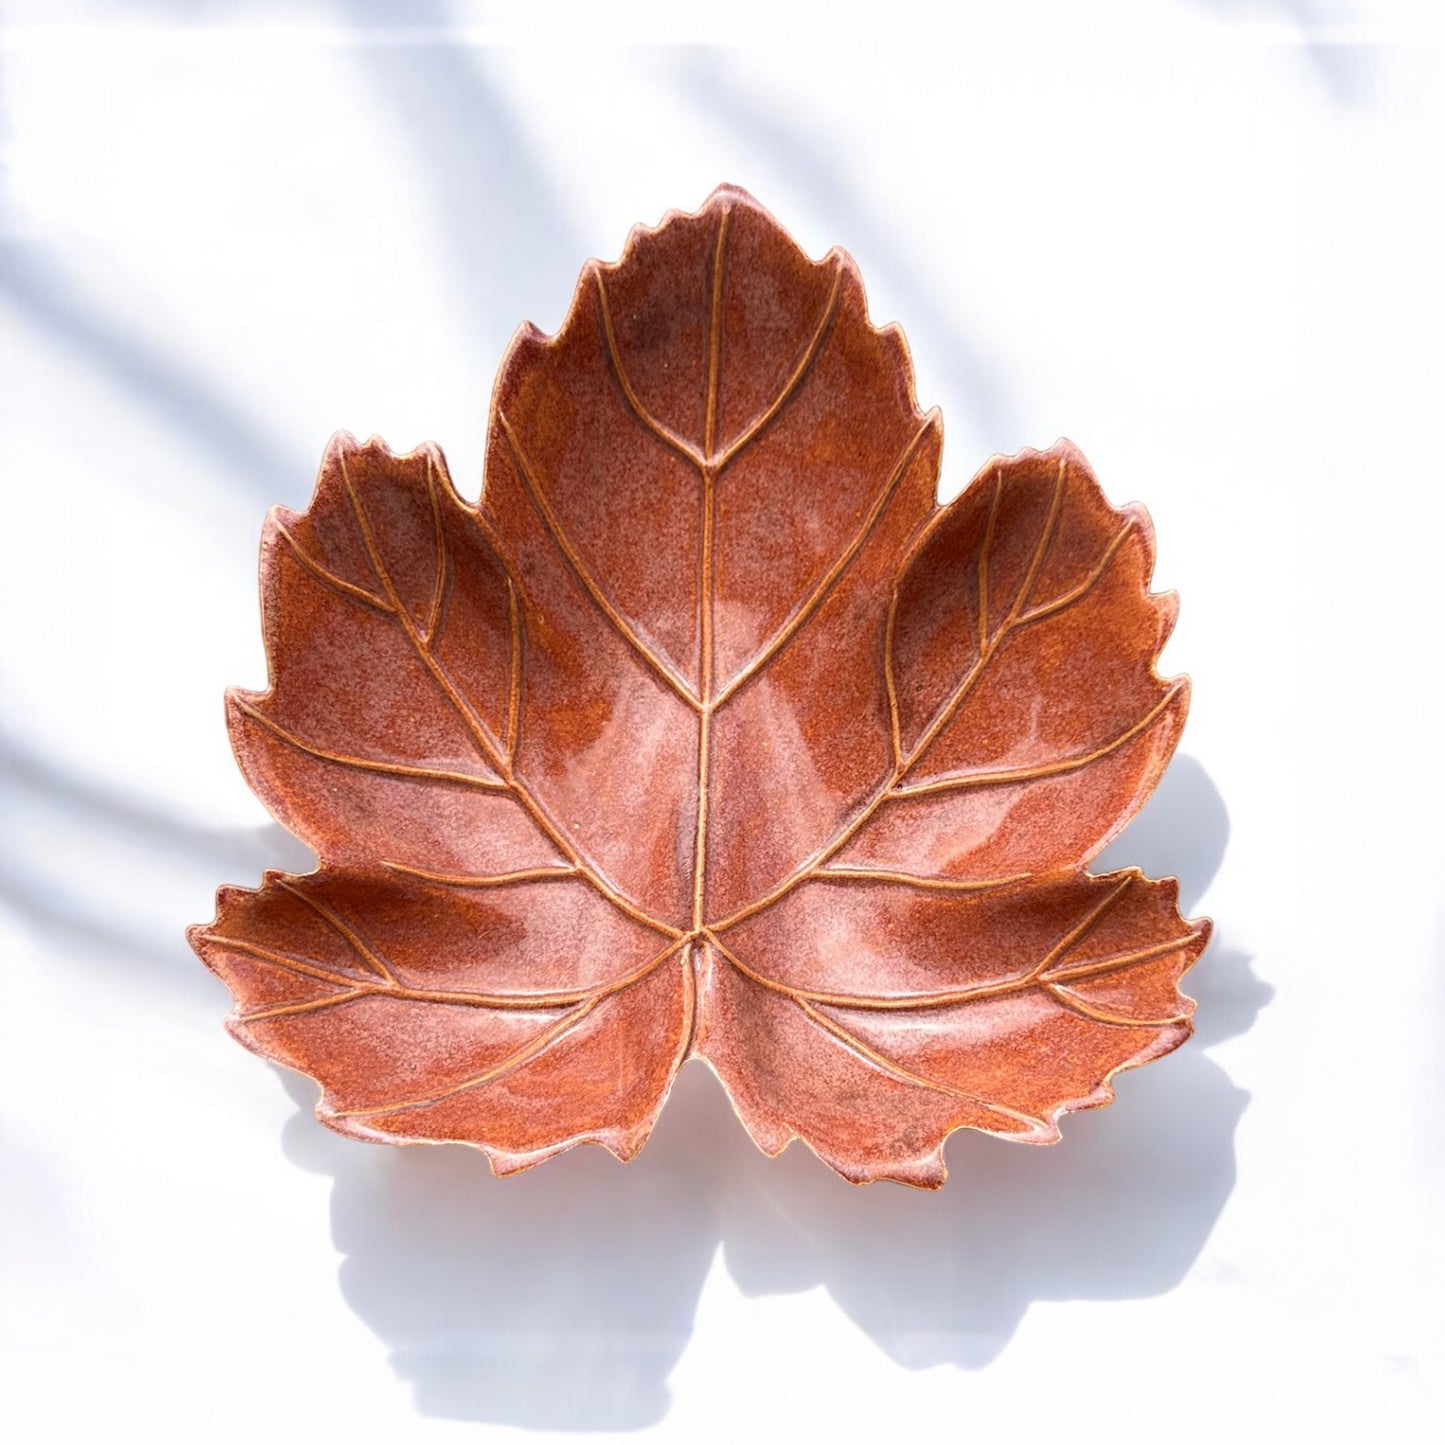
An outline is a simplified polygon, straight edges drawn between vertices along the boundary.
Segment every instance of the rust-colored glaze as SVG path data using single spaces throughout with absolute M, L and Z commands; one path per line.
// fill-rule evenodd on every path
M 263 535 L 262 578 L 270 690 L 229 695 L 230 736 L 248 781 L 277 817 L 321 855 L 319 872 L 220 891 L 217 918 L 191 941 L 237 997 L 230 1030 L 251 1049 L 321 1081 L 321 1120 L 364 1140 L 472 1143 L 506 1174 L 588 1140 L 630 1159 L 645 1141 L 681 1062 L 696 1055 L 714 1067 L 753 1139 L 770 1154 L 798 1136 L 848 1180 L 941 1184 L 945 1136 L 963 1126 L 1031 1143 L 1055 1140 L 1061 1113 L 1107 1102 L 1112 1074 L 1167 1053 L 1189 1036 L 1191 1006 L 1177 982 L 1205 945 L 1209 924 L 1180 920 L 1174 882 L 1082 868 L 1146 799 L 1177 743 L 1188 686 L 1155 673 L 1176 600 L 1148 592 L 1154 543 L 1142 508 L 1113 509 L 1071 445 L 990 461 L 957 502 L 936 506 L 941 420 L 918 410 L 902 333 L 870 326 L 856 265 L 840 250 L 813 264 L 750 195 L 722 187 L 700 212 L 635 231 L 618 265 L 588 264 L 558 336 L 523 327 L 500 368 L 480 507 L 459 500 L 435 446 L 397 457 L 379 442 L 333 441 L 307 513 L 272 512 Z

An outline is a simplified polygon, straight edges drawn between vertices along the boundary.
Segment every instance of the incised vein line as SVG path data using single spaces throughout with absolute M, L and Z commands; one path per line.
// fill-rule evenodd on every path
M 678 1045 L 668 1077 L 674 1077 L 681 1066 L 691 1055 L 696 1032 L 698 1012 L 697 1005 L 697 981 L 698 967 L 695 955 L 706 946 L 699 939 L 694 939 L 689 946 L 681 971 L 683 998 L 683 1016 Z
M 886 618 L 884 640 L 884 663 L 885 685 L 889 719 L 890 741 L 890 755 L 894 776 L 899 775 L 903 762 L 900 708 L 895 677 L 894 658 L 897 608 L 890 605 Z
M 977 567 L 978 595 L 978 649 L 981 656 L 987 649 L 989 644 L 989 570 L 988 563 L 992 550 L 998 513 L 1001 502 L 1003 482 L 1001 468 L 995 468 L 994 484 L 987 523 Z
M 361 979 L 326 968 L 315 961 L 227 935 L 210 932 L 200 935 L 201 940 L 252 958 L 287 973 L 310 978 L 344 989 L 342 993 L 269 1007 L 262 1011 L 266 1017 L 348 1004 L 364 997 L 450 1006 L 524 1012 L 569 1007 L 583 1003 L 594 1005 L 633 986 L 665 964 L 688 940 L 673 940 L 640 966 L 615 979 L 589 987 L 533 993 L 488 993 L 471 990 L 427 989 L 397 982 L 391 970 L 386 977 Z M 241 1014 L 237 1022 L 255 1022 L 257 1014 Z
M 1052 982 L 1067 983 L 1079 979 L 1090 979 L 1130 969 L 1164 956 L 1200 939 L 1204 930 L 1195 927 L 1182 937 L 1166 940 L 1159 943 L 1051 970 L 1049 977 Z
M 977 657 L 910 750 L 902 750 L 894 669 L 894 640 L 900 593 L 895 583 L 885 629 L 884 656 L 894 754 L 893 769 L 840 832 L 764 895 L 709 927 L 718 934 L 774 906 L 801 884 L 817 876 L 822 868 L 858 834 L 884 803 L 942 789 L 933 783 L 902 787 L 903 781 L 943 731 L 1007 642 L 1024 628 L 1056 612 L 1053 602 L 1024 613 L 1028 594 L 1042 567 L 1058 515 L 1060 482 L 1056 482 L 1051 506 L 1034 547 L 1027 574 L 1004 621 L 979 649 Z M 1172 687 L 1138 726 L 1087 756 L 1039 766 L 1025 777 L 1022 770 L 976 775 L 974 786 L 997 785 L 1074 770 L 1124 744 L 1158 718 L 1185 685 L 1181 682 Z M 988 570 L 991 546 L 981 546 L 978 558 L 978 593 L 982 609 L 989 593 Z M 925 546 L 928 533 L 947 517 L 946 507 L 935 511 L 914 545 L 914 556 Z M 1072 592 L 1081 598 L 1106 572 L 1102 563 Z M 1129 528 L 1124 528 L 1106 548 L 1106 559 L 1112 559 Z M 996 494 L 985 539 L 992 544 Z
M 519 590 L 509 567 L 505 561 L 509 631 L 508 701 L 505 726 L 504 753 L 510 765 L 515 765 L 519 743 L 522 653 L 522 631 Z
M 535 796 L 516 775 L 510 758 L 437 659 L 429 640 L 423 639 L 401 600 L 375 540 L 371 524 L 351 478 L 343 452 L 336 453 L 343 483 L 360 527 L 374 573 L 393 606 L 398 621 L 424 665 L 466 726 L 483 758 L 499 773 L 503 782 L 538 827 L 596 891 L 626 915 L 673 940 L 683 937 L 681 931 L 655 918 L 630 901 L 584 857 Z
M 711 719 L 714 706 L 715 625 L 714 602 L 715 576 L 716 472 L 710 464 L 703 464 L 700 469 L 703 493 L 698 598 L 699 671 L 702 695 L 698 729 L 698 765 L 694 844 L 692 925 L 695 932 L 704 926 L 711 757 Z M 713 453 L 719 402 L 722 337 L 722 298 L 726 257 L 726 241 L 730 210 L 725 207 L 721 213 L 714 250 L 709 322 L 708 360 L 704 404 L 704 451 L 709 457 Z
M 1200 937 L 1198 928 L 1158 943 L 1072 964 L 1062 968 L 1055 966 L 1062 957 L 1084 940 L 1118 901 L 1133 880 L 1132 874 L 1103 897 L 1036 963 L 1022 974 L 959 988 L 895 996 L 859 995 L 798 987 L 781 983 L 757 971 L 709 929 L 704 935 L 734 967 L 759 986 L 797 1002 L 869 1012 L 904 1012 L 968 1004 L 1036 989 L 1051 992 L 1057 987 L 1070 997 L 1057 1000 L 1070 1008 L 1074 991 L 1063 986 L 1127 970 L 1186 948 Z M 1148 1021 L 1128 1020 L 1128 1027 L 1145 1027 Z
M 819 354 L 838 307 L 843 277 L 843 265 L 840 258 L 835 264 L 830 292 L 812 336 L 789 377 L 770 405 L 760 414 L 719 454 L 710 462 L 716 475 L 720 475 L 742 451 L 759 437 L 792 398 Z M 710 457 L 714 450 L 710 441 L 706 447 Z
M 715 451 L 715 438 L 706 438 L 701 448 L 657 420 L 638 396 L 623 362 L 614 327 L 607 289 L 599 266 L 590 268 L 597 287 L 605 354 L 630 410 L 639 424 L 661 442 L 700 470 L 711 468 L 718 477 L 746 447 L 754 443 L 793 397 L 817 358 L 838 308 L 844 267 L 841 258 L 835 263 L 832 285 L 818 321 L 795 366 L 772 402 L 760 413 L 720 452 Z M 719 233 L 723 231 L 731 211 L 724 209 Z
M 599 267 L 594 265 L 590 268 L 597 287 L 606 355 L 629 407 L 637 421 L 661 442 L 700 469 L 707 465 L 707 458 L 697 447 L 658 421 L 644 405 L 634 389 L 622 361 L 613 325 L 607 290 Z
M 284 539 L 296 561 L 319 581 L 333 590 L 389 615 L 393 609 L 385 599 L 342 578 L 325 567 L 307 551 L 287 527 L 278 520 L 272 520 L 278 534 Z
M 323 920 L 331 930 L 341 938 L 368 969 L 391 984 L 398 985 L 399 981 L 387 963 L 371 949 L 352 927 L 325 903 L 286 879 L 277 879 L 278 886 Z
M 561 1037 L 575 1029 L 598 1007 L 600 1000 L 587 999 L 580 1003 L 538 1035 L 487 1070 L 455 1085 L 427 1096 L 352 1109 L 331 1111 L 332 1118 L 354 1118 L 396 1113 L 430 1107 L 456 1095 L 496 1081 L 526 1064 L 543 1052 Z
M 703 464 L 716 470 L 717 463 L 714 457 L 719 398 L 719 384 L 722 332 L 722 313 L 721 300 L 723 288 L 727 233 L 731 216 L 731 208 L 722 207 L 714 249 L 710 305 L 707 379 L 705 392 L 703 456 L 708 460 Z
M 825 1015 L 810 1002 L 800 999 L 797 1005 L 809 1020 L 884 1073 L 902 1082 L 943 1094 L 1026 1125 L 1032 1130 L 1043 1130 L 1047 1127 L 1042 1119 L 998 1102 L 991 1101 L 947 1083 L 908 1070 L 871 1047 L 859 1037 L 836 1020 Z
M 505 436 L 519 477 L 546 530 L 584 591 L 622 638 L 667 687 L 695 710 L 702 706 L 701 701 L 684 678 L 643 639 L 605 594 L 568 538 L 537 479 L 534 468 L 506 415 L 498 411 L 498 421 Z
M 360 770 L 418 780 L 463 785 L 487 791 L 504 792 L 509 788 L 504 779 L 422 766 L 388 762 L 340 753 L 318 747 L 285 728 L 232 692 L 231 699 L 232 705 L 263 728 L 297 751 L 324 761 Z
M 1109 542 L 1095 567 L 1073 588 L 1047 603 L 1037 605 L 1019 617 L 1016 625 L 1021 627 L 1042 620 L 1068 608 L 1089 593 L 1107 571 L 1116 553 L 1133 529 L 1133 521 L 1127 521 Z
M 1069 1009 L 1094 1021 L 1113 1026 L 1132 1028 L 1160 1028 L 1187 1022 L 1188 1014 L 1178 1014 L 1156 1019 L 1138 1019 L 1104 1010 L 1082 998 L 1072 990 L 1062 985 L 1050 984 L 1047 990 L 1055 999 Z
M 251 1024 L 279 1017 L 291 1017 L 311 1012 L 317 1012 L 335 1007 L 366 995 L 366 989 L 351 989 L 339 994 L 329 995 L 305 1001 L 295 1001 L 254 1010 L 237 1017 L 237 1022 Z
M 332 1117 L 361 1117 L 426 1108 L 459 1094 L 496 1081 L 530 1061 L 578 1026 L 607 998 L 632 985 L 662 965 L 688 941 L 682 940 L 674 942 L 640 970 L 606 991 L 588 995 L 541 1033 L 480 1074 L 428 1096 L 335 1112 Z M 692 1009 L 691 968 L 684 968 L 683 995 L 685 1017 Z M 682 1032 L 685 1036 L 690 1032 L 690 1020 Z
M 436 551 L 435 565 L 436 573 L 432 598 L 428 610 L 426 625 L 421 635 L 428 644 L 435 639 L 441 620 L 441 614 L 448 575 L 448 557 L 432 456 L 428 451 L 426 459 L 426 491 L 432 514 Z
M 1028 569 L 1010 607 L 1003 629 L 1006 633 L 1016 624 L 1022 611 L 1028 604 L 1040 573 L 1051 549 L 1061 511 L 1067 475 L 1067 459 L 1061 457 L 1050 499 L 1049 510 L 1032 554 Z
M 317 964 L 313 961 L 242 939 L 211 931 L 198 935 L 200 941 L 215 944 L 228 950 L 265 962 L 295 975 L 313 978 L 346 990 L 371 987 L 370 981 L 360 981 L 353 975 L 340 973 Z
M 544 866 L 485 875 L 452 874 L 434 871 L 381 859 L 381 866 L 392 872 L 435 884 L 457 888 L 494 888 L 530 882 L 581 877 L 580 870 L 571 865 L 559 866 Z
M 1159 702 L 1128 728 L 1092 751 L 1043 764 L 944 776 L 925 783 L 894 787 L 894 798 L 908 798 L 975 787 L 1003 786 L 1020 782 L 1034 781 L 1075 771 L 1118 750 L 1150 727 L 1185 688 L 1181 680 L 1168 690 Z
M 822 604 L 874 533 L 883 514 L 913 462 L 924 438 L 935 426 L 937 411 L 928 414 L 904 446 L 884 488 L 878 493 L 863 522 L 843 552 L 824 576 L 819 580 L 803 603 L 780 628 L 762 650 L 746 663 L 717 696 L 713 705 L 718 708 L 744 686 L 760 674 L 804 626 Z
M 503 753 L 509 764 L 515 766 L 519 740 L 521 695 L 525 637 L 522 609 L 524 598 L 518 579 L 518 570 L 506 545 L 485 513 L 478 508 L 464 508 L 467 522 L 480 532 L 501 572 L 506 592 L 508 628 L 508 657 L 506 714 L 504 724 Z
M 923 891 L 974 893 L 996 890 L 1029 880 L 1033 875 L 1026 873 L 1019 873 L 981 880 L 959 880 L 923 875 L 897 870 L 822 866 L 813 871 L 812 879 L 819 882 L 856 882 L 900 885 Z
M 770 991 L 778 992 L 794 1003 L 809 1021 L 881 1072 L 901 1082 L 952 1097 L 1036 1128 L 1044 1128 L 1042 1120 L 1005 1105 L 992 1102 L 952 1085 L 909 1070 L 872 1047 L 838 1021 L 824 1014 L 815 1006 L 820 1000 L 811 995 L 787 988 L 754 972 L 715 937 L 709 939 L 738 971 Z

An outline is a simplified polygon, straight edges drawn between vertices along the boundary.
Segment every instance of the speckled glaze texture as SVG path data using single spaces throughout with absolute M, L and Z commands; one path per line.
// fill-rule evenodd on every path
M 771 1155 L 798 1137 L 848 1180 L 940 1185 L 946 1136 L 961 1127 L 1037 1144 L 1056 1140 L 1062 1113 L 1108 1102 L 1112 1075 L 1175 1049 L 1191 1031 L 1179 979 L 1205 946 L 1209 924 L 1179 918 L 1174 882 L 1083 868 L 1142 804 L 1178 743 L 1189 687 L 1155 672 L 1176 599 L 1149 592 L 1153 533 L 1142 508 L 1113 508 L 1071 444 L 989 461 L 955 503 L 937 506 L 941 419 L 918 410 L 902 332 L 870 325 L 856 265 L 840 250 L 812 263 L 750 195 L 724 186 L 698 212 L 635 231 L 617 265 L 588 264 L 560 333 L 518 332 L 496 382 L 481 504 L 462 502 L 434 445 L 397 457 L 378 441 L 333 440 L 307 512 L 272 511 L 262 538 L 262 594 L 270 689 L 228 695 L 230 737 L 249 783 L 278 819 L 319 853 L 319 871 L 220 891 L 215 921 L 191 930 L 193 946 L 236 996 L 230 1031 L 252 1050 L 320 1081 L 322 1121 L 367 1141 L 471 1143 L 505 1174 L 587 1141 L 630 1159 L 642 1146 L 685 1059 L 708 1061 L 754 1140 Z

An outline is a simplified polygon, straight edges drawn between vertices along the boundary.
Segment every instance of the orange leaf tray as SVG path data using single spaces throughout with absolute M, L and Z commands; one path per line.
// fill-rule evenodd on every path
M 946 1136 L 962 1127 L 1035 1144 L 1056 1140 L 1060 1115 L 1110 1101 L 1113 1074 L 1171 1051 L 1190 1035 L 1192 1006 L 1178 982 L 1206 944 L 1210 924 L 1180 919 L 1175 882 L 1084 868 L 1142 804 L 1177 746 L 1189 685 L 1156 673 L 1177 600 L 1150 592 L 1153 530 L 1141 507 L 1113 507 L 1070 444 L 988 461 L 957 501 L 937 505 L 941 417 L 919 411 L 902 331 L 870 325 L 857 266 L 839 250 L 814 263 L 749 194 L 722 186 L 699 211 L 635 230 L 617 264 L 588 263 L 559 333 L 520 329 L 499 369 L 480 503 L 458 497 L 435 445 L 399 457 L 378 441 L 332 440 L 309 509 L 268 515 L 260 563 L 269 689 L 228 694 L 230 738 L 249 784 L 278 820 L 318 852 L 318 871 L 220 891 L 215 921 L 189 931 L 194 948 L 235 994 L 229 1029 L 247 1048 L 320 1081 L 322 1122 L 359 1140 L 473 1144 L 506 1174 L 588 1141 L 629 1160 L 645 1143 L 680 1065 L 696 1056 L 712 1066 L 751 1137 L 771 1155 L 798 1137 L 847 1180 L 942 1184 Z

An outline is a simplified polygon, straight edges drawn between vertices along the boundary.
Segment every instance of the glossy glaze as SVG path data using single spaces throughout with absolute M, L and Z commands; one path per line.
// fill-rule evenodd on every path
M 434 446 L 403 456 L 341 435 L 331 444 L 308 512 L 273 511 L 263 533 L 262 580 L 270 690 L 229 695 L 230 733 L 245 776 L 276 817 L 319 852 L 319 872 L 220 891 L 217 918 L 191 939 L 238 1000 L 229 1028 L 249 1048 L 321 1081 L 321 1119 L 361 1139 L 473 1143 L 506 1173 L 588 1140 L 629 1159 L 645 1142 L 679 1064 L 695 1054 L 715 1068 L 751 1136 L 771 1154 L 798 1136 L 847 1179 L 942 1183 L 944 1138 L 957 1127 L 1048 1143 L 1063 1112 L 1107 1102 L 1113 1073 L 1164 1054 L 1187 1038 L 1192 1004 L 1177 988 L 1209 932 L 1178 917 L 1174 883 L 1082 868 L 1146 799 L 1178 741 L 1188 683 L 1160 680 L 1153 664 L 1174 620 L 1174 598 L 1149 593 L 1153 534 L 1141 508 L 1113 509 L 1071 445 L 989 461 L 957 502 L 936 507 L 941 419 L 918 411 L 902 333 L 869 325 L 857 267 L 838 250 L 813 264 L 748 194 L 722 187 L 699 213 L 635 231 L 619 264 L 589 264 L 557 337 L 522 328 L 500 368 L 480 508 L 461 502 Z

